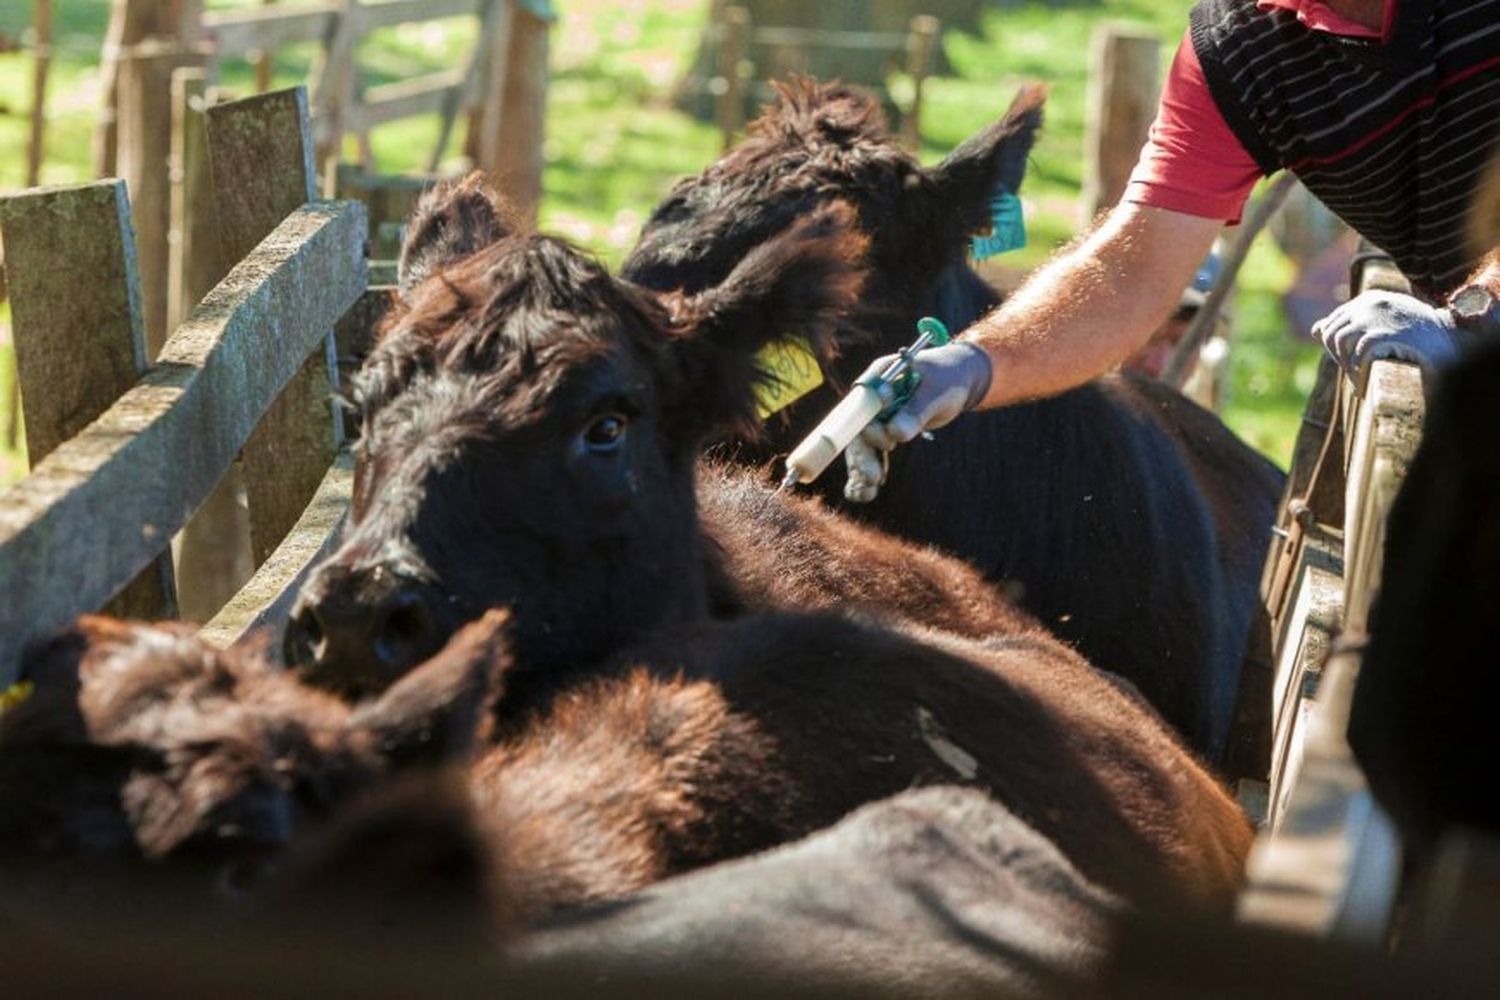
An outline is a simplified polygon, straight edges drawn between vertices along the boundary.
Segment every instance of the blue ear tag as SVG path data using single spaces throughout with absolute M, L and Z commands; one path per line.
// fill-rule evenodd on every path
M 982 261 L 999 254 L 1026 246 L 1026 237 L 1021 200 L 1013 193 L 1002 188 L 991 202 L 991 231 L 989 235 L 972 237 L 971 242 L 971 254 L 976 261 Z
M 550 0 L 518 0 L 519 6 L 528 10 L 539 18 L 549 23 L 554 23 L 558 18 Z

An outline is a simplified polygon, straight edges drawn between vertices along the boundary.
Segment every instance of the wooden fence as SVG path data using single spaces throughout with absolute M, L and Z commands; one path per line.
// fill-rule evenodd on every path
M 31 191 L 0 199 L 0 228 L 6 241 L 19 370 L 33 470 L 0 504 L 0 681 L 13 679 L 23 644 L 81 613 L 106 606 L 147 616 L 172 615 L 177 603 L 167 546 L 242 453 L 250 518 L 258 552 L 256 576 L 206 626 L 203 634 L 222 644 L 283 615 L 302 575 L 329 543 L 347 505 L 351 463 L 342 448 L 341 418 L 331 409 L 333 330 L 347 315 L 370 316 L 365 259 L 366 220 L 358 202 L 315 202 L 307 96 L 301 88 L 214 106 L 205 112 L 205 134 L 224 260 L 235 262 L 175 328 L 154 362 L 148 366 L 139 269 L 124 184 L 117 180 Z
M 809 54 L 816 51 L 847 51 L 873 58 L 875 68 L 845 78 L 850 82 L 878 85 L 883 91 L 885 75 L 895 69 L 904 70 L 913 80 L 913 96 L 901 113 L 901 134 L 913 148 L 918 144 L 924 85 L 931 72 L 940 32 L 940 21 L 926 14 L 912 17 L 905 32 L 837 30 L 752 24 L 750 12 L 743 6 L 726 6 L 710 26 L 706 39 L 714 46 L 714 74 L 701 81 L 691 77 L 687 85 L 700 87 L 713 97 L 716 117 L 725 150 L 731 146 L 745 125 L 747 108 L 767 101 L 773 96 L 767 81 L 794 73 L 808 74 L 815 68 Z
M 96 136 L 96 171 L 100 176 L 118 175 L 128 182 L 137 230 L 148 343 L 154 350 L 165 337 L 169 307 L 170 191 L 166 166 L 172 151 L 172 75 L 181 68 L 202 68 L 211 87 L 221 60 L 252 57 L 265 68 L 279 47 L 299 42 L 317 42 L 322 54 L 312 76 L 313 157 L 321 174 L 328 167 L 324 190 L 333 194 L 331 176 L 346 133 L 363 136 L 379 124 L 431 111 L 442 114 L 441 136 L 426 164 L 434 167 L 460 116 L 470 121 L 467 147 L 474 165 L 491 173 L 521 210 L 534 212 L 541 190 L 541 151 L 549 21 L 520 0 L 345 0 L 295 3 L 204 14 L 195 0 L 117 0 L 101 68 L 107 101 Z M 360 40 L 375 29 L 461 15 L 472 17 L 477 25 L 475 47 L 462 68 L 375 87 L 361 88 L 355 52 Z
M 1326 358 L 1304 416 L 1262 588 L 1272 630 L 1274 671 L 1263 721 L 1271 736 L 1270 768 L 1265 797 L 1265 826 L 1250 859 L 1247 888 L 1240 901 L 1241 919 L 1377 946 L 1387 935 L 1400 874 L 1400 852 L 1394 829 L 1374 801 L 1346 740 L 1348 715 L 1360 661 L 1359 646 L 1380 581 L 1387 516 L 1420 440 L 1425 401 L 1420 367 L 1403 362 L 1375 361 L 1364 384 L 1342 376 Z M 1367 264 L 1360 288 L 1410 289 L 1392 268 Z

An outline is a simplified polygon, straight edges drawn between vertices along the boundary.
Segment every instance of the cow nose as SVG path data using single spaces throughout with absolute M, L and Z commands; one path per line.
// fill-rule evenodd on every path
M 381 569 L 368 574 L 324 574 L 311 581 L 295 604 L 285 635 L 285 662 L 297 668 L 308 682 L 351 697 L 378 692 L 439 650 L 444 640 L 433 589 Z

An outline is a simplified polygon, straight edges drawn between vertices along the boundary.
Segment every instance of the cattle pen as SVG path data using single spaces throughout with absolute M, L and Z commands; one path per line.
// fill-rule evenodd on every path
M 477 47 L 463 66 L 443 74 L 361 90 L 352 54 L 359 31 L 401 17 L 469 15 L 488 27 L 514 16 L 545 37 L 545 7 L 490 0 L 353 0 L 279 7 L 269 0 L 264 10 L 193 14 L 191 46 L 137 40 L 121 47 L 110 114 L 112 171 L 132 176 L 0 196 L 0 226 L 31 472 L 0 501 L 0 696 L 16 681 L 23 649 L 85 613 L 194 620 L 199 638 L 224 649 L 281 632 L 303 582 L 340 539 L 353 498 L 355 428 L 340 404 L 341 378 L 367 348 L 393 293 L 403 218 L 430 183 L 456 120 L 470 119 L 480 157 L 522 156 L 540 184 L 540 116 L 511 126 L 537 132 L 498 141 L 495 72 L 545 79 L 545 45 L 533 32 L 527 54 Z M 1493 927 L 1496 846 L 1470 836 L 1442 846 L 1443 884 L 1426 896 L 1410 893 L 1399 832 L 1376 801 L 1345 734 L 1386 546 L 1386 520 L 1422 438 L 1427 389 L 1419 366 L 1382 359 L 1356 379 L 1325 358 L 1307 402 L 1261 583 L 1262 617 L 1243 683 L 1233 766 L 1239 801 L 1259 828 L 1232 922 L 1155 926 L 1150 915 L 1126 919 L 1102 996 L 1216 995 L 1230 975 L 1246 993 L 1399 995 L 1486 945 L 1459 918 Z M 308 994 L 328 982 L 376 996 L 432 990 L 596 995 L 611 984 L 566 973 L 537 981 L 478 964 L 428 978 L 449 953 L 422 940 L 407 953 L 370 956 L 316 948 L 291 958 L 250 938 L 226 943 L 163 919 L 161 941 L 149 921 L 91 942 L 19 935 L 21 982 L 42 982 L 62 964 L 68 984 L 188 992 L 235 976 L 235 992 Z M 216 59 L 248 57 L 267 67 L 281 42 L 327 42 L 315 90 L 293 87 L 236 99 L 213 84 Z M 443 138 L 424 175 L 380 177 L 369 170 L 367 129 L 406 111 L 440 112 Z M 748 24 L 732 7 L 710 37 L 720 47 L 719 122 L 726 142 L 741 129 Z M 1410 289 L 1394 267 L 1374 254 L 1351 279 L 1352 289 Z M 906 38 L 919 102 L 937 25 L 914 23 Z M 1426 950 L 1384 981 L 1393 939 L 1424 941 Z M 699 992 L 723 986 L 707 970 L 685 969 L 663 982 Z M 1090 205 L 1124 177 L 1099 163 L 1088 180 Z M 1124 61 L 1131 38 L 1098 41 Z M 347 135 L 361 164 L 337 163 Z M 1143 128 L 1142 122 L 1104 122 L 1103 130 Z M 614 981 L 621 991 L 658 985 Z

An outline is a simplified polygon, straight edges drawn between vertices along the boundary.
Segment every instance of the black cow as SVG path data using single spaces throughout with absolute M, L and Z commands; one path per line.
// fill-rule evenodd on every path
M 1101 667 L 1125 675 L 1203 753 L 1218 760 L 1224 752 L 1282 476 L 1210 414 L 1150 379 L 1110 376 L 1056 398 L 964 417 L 935 436 L 892 453 L 889 479 L 875 503 L 843 509 L 893 533 L 937 546 L 973 562 L 991 580 L 1018 583 L 1022 605 Z M 769 447 L 739 449 L 741 459 L 758 464 L 791 450 L 872 357 L 910 342 L 917 317 L 935 314 L 957 332 L 998 303 L 997 295 L 963 260 L 968 238 L 989 226 L 991 201 L 998 189 L 1017 190 L 1041 114 L 1042 90 L 1025 88 L 1005 118 L 966 142 L 941 163 L 925 170 L 886 133 L 876 104 L 849 88 L 797 80 L 780 88 L 781 101 L 752 126 L 750 137 L 696 177 L 681 182 L 655 210 L 622 270 L 626 278 L 652 288 L 691 294 L 720 283 L 746 254 L 824 204 L 851 204 L 870 246 L 861 312 L 842 323 L 834 351 L 823 354 L 827 383 L 771 420 Z M 826 500 L 839 505 L 843 475 L 830 472 L 821 486 Z

